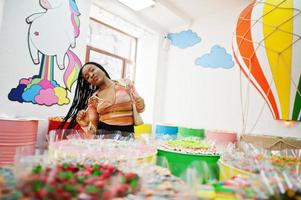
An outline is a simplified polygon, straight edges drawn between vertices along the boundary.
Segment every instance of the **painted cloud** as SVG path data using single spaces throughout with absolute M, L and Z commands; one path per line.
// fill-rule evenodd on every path
M 195 64 L 206 68 L 220 68 L 229 69 L 233 67 L 234 65 L 234 63 L 231 54 L 226 53 L 226 49 L 218 45 L 214 45 L 211 49 L 210 53 L 209 54 L 205 54 L 195 60 Z
M 167 36 L 167 37 L 171 42 L 172 45 L 183 49 L 189 47 L 193 46 L 200 42 L 201 42 L 201 38 L 196 34 L 198 33 L 192 32 L 192 31 L 190 28 L 189 30 L 183 31 L 176 33 L 169 33 Z

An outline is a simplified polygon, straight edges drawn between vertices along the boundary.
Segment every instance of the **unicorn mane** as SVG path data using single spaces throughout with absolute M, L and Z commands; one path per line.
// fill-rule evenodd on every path
M 80 25 L 80 21 L 78 15 L 79 17 L 80 13 L 78 9 L 78 7 L 75 1 L 76 0 L 69 0 L 69 5 L 71 13 L 71 21 L 74 28 L 74 35 L 76 39 L 78 37 L 80 33 L 80 28 L 79 30 Z

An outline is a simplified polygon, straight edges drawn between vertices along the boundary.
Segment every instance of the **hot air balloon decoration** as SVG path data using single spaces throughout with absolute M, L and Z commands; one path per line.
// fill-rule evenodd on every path
M 278 120 L 288 120 L 301 121 L 301 0 L 256 0 L 249 5 L 241 12 L 237 22 L 233 39 L 233 51 L 235 59 L 239 66 L 241 71 L 252 84 L 264 99 L 270 110 L 274 118 Z

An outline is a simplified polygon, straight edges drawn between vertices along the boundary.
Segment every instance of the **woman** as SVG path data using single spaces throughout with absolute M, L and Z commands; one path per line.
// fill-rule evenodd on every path
M 98 131 L 101 134 L 105 134 L 116 133 L 113 131 L 120 131 L 125 134 L 122 136 L 131 136 L 134 131 L 133 110 L 132 105 L 135 104 L 138 112 L 143 112 L 145 107 L 144 101 L 138 94 L 135 89 L 133 84 L 128 80 L 117 81 L 111 80 L 110 76 L 100 64 L 93 62 L 88 62 L 80 70 L 75 91 L 73 102 L 69 110 L 60 127 L 63 128 L 68 119 L 70 119 L 70 123 L 67 128 L 74 128 L 77 122 L 85 132 L 87 138 L 93 138 Z

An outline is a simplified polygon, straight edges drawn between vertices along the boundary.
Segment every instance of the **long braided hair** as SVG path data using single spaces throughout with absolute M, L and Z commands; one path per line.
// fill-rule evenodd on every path
M 86 108 L 88 104 L 88 100 L 99 88 L 95 86 L 92 85 L 85 80 L 82 74 L 82 70 L 86 65 L 91 64 L 96 66 L 102 70 L 109 79 L 111 79 L 109 75 L 105 69 L 99 64 L 94 62 L 88 62 L 84 64 L 84 65 L 81 69 L 78 76 L 75 92 L 72 104 L 67 114 L 64 118 L 62 122 L 59 127 L 59 129 L 68 128 L 66 129 L 71 129 L 75 127 L 76 125 L 76 117 L 78 112 Z M 70 120 L 69 124 L 66 128 L 65 125 L 69 119 Z

